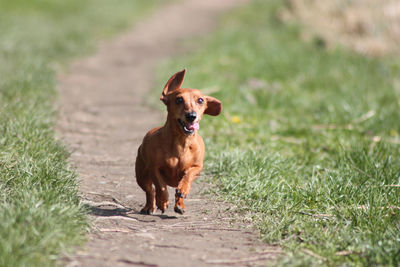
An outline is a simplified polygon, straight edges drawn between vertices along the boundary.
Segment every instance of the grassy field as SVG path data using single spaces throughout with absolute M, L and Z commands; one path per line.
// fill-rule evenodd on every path
M 214 192 L 237 204 L 239 210 L 250 210 L 252 220 L 259 228 L 266 242 L 284 247 L 288 254 L 279 261 L 283 265 L 372 266 L 376 265 L 397 266 L 400 259 L 400 61 L 388 58 L 372 59 L 357 55 L 342 48 L 327 51 L 317 42 L 303 42 L 301 36 L 302 29 L 298 25 L 283 23 L 277 15 L 284 6 L 285 1 L 256 1 L 250 6 L 235 12 L 224 20 L 220 30 L 205 40 L 194 40 L 203 47 L 195 53 L 169 63 L 165 66 L 162 81 L 185 66 L 188 70 L 184 85 L 196 87 L 222 100 L 224 107 L 223 114 L 215 119 L 203 118 L 201 131 L 206 143 L 207 151 L 205 172 L 218 187 Z
M 79 203 L 77 191 L 76 175 L 67 162 L 68 154 L 62 144 L 55 139 L 53 128 L 55 117 L 54 103 L 56 96 L 54 66 L 61 66 L 69 59 L 90 51 L 95 41 L 108 36 L 130 24 L 135 18 L 139 18 L 159 1 L 120 0 L 116 1 L 98 0 L 79 1 L 45 0 L 0 0 L 0 187 L 0 266 L 43 266 L 54 265 L 60 252 L 83 241 L 88 224 L 85 213 Z

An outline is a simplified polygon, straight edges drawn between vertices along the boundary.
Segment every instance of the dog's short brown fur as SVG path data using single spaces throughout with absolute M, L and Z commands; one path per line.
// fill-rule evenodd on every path
M 147 214 L 154 213 L 156 205 L 163 212 L 167 209 L 169 204 L 167 186 L 176 187 L 174 212 L 183 214 L 185 210 L 185 205 L 183 200 L 189 193 L 192 183 L 202 170 L 205 147 L 202 138 L 197 132 L 203 113 L 214 116 L 219 115 L 222 110 L 222 105 L 220 101 L 210 96 L 204 96 L 198 89 L 191 89 L 181 88 L 186 71 L 185 69 L 171 77 L 165 86 L 160 99 L 164 102 L 167 107 L 168 115 L 165 125 L 151 130 L 146 134 L 140 147 L 139 147 L 135 166 L 137 183 L 146 193 L 146 203 L 141 212 Z

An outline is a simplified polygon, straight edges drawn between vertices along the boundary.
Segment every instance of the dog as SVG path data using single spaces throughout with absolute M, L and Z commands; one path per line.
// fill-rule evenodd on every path
M 202 137 L 198 134 L 199 124 L 203 114 L 214 116 L 220 115 L 222 109 L 222 105 L 220 101 L 213 97 L 203 95 L 200 90 L 195 89 L 181 88 L 186 72 L 186 68 L 171 77 L 164 87 L 160 99 L 167 107 L 168 114 L 164 126 L 155 128 L 151 130 L 147 133 L 138 149 L 135 166 L 136 178 L 138 185 L 146 192 L 146 204 L 141 210 L 141 214 L 151 214 L 155 212 L 156 206 L 163 213 L 168 207 L 169 203 L 167 186 L 176 188 L 174 211 L 180 214 L 184 213 L 186 208 L 184 203 L 184 199 L 189 194 L 192 183 L 200 173 L 203 167 L 203 161 L 205 150 L 205 146 Z

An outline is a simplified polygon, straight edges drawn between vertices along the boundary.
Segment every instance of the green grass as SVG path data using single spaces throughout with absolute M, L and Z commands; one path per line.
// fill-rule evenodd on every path
M 166 64 L 162 80 L 185 66 L 188 70 L 184 86 L 196 87 L 222 100 L 224 107 L 223 114 L 217 118 L 205 117 L 201 125 L 201 133 L 206 143 L 205 172 L 216 185 L 214 192 L 252 212 L 254 220 L 266 242 L 282 246 L 288 254 L 279 260 L 282 265 L 372 266 L 377 265 L 398 266 L 400 259 L 400 188 L 392 185 L 400 185 L 400 61 L 393 59 L 373 59 L 354 54 L 340 47 L 329 52 L 315 43 L 302 41 L 300 26 L 282 23 L 277 16 L 286 1 L 255 1 L 251 5 L 235 12 L 224 19 L 220 30 L 200 42 L 203 47 L 193 54 Z
M 56 98 L 56 84 L 54 67 L 65 64 L 67 60 L 90 51 L 96 40 L 109 36 L 127 26 L 155 6 L 158 1 L 120 0 L 116 1 L 98 0 L 81 1 L 43 0 L 0 0 L 0 187 L 0 266 L 50 266 L 55 265 L 60 252 L 67 250 L 73 245 L 81 244 L 84 240 L 88 224 L 84 209 L 78 204 L 76 175 L 67 162 L 68 154 L 62 144 L 55 139 L 53 128 L 56 115 L 53 104 Z

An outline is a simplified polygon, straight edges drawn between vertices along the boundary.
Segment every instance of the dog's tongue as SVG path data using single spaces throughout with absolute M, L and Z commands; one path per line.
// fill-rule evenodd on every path
M 198 130 L 199 129 L 199 125 L 197 122 L 192 124 L 187 125 L 188 130 Z

